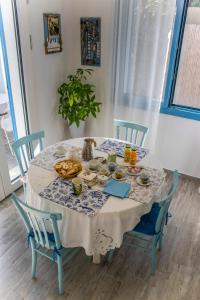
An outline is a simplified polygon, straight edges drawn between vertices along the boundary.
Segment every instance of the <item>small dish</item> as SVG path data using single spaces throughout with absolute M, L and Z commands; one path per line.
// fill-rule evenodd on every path
M 126 176 L 124 176 L 121 178 L 120 179 L 116 178 L 115 174 L 112 174 L 112 178 L 115 180 L 120 181 L 124 181 L 126 178 Z
M 131 176 L 136 176 L 140 175 L 144 168 L 139 166 L 138 167 L 136 166 L 134 167 L 130 166 L 126 169 L 128 169 L 127 174 Z
M 56 152 L 55 151 L 54 156 L 57 158 L 64 158 L 65 156 L 65 154 L 60 154 Z
M 102 175 L 98 174 L 100 175 L 97 175 L 98 182 L 102 185 L 105 185 L 109 178 L 108 176 Z
M 106 159 L 105 157 L 95 157 L 94 159 L 99 161 L 101 164 L 105 164 L 107 160 Z
M 99 171 L 99 173 L 98 171 L 99 175 L 103 175 L 109 177 L 110 176 L 110 172 L 106 167 L 102 167 Z
M 119 181 L 122 181 L 126 179 L 126 174 L 123 170 L 119 169 L 118 169 L 112 174 L 112 178 Z
M 136 181 L 139 185 L 143 186 L 147 186 L 151 185 L 151 181 L 150 180 L 146 183 L 144 183 L 141 181 L 141 177 L 139 175 L 136 179 Z
M 95 171 L 97 172 L 99 169 L 101 164 L 97 159 L 93 159 L 90 161 L 89 162 L 88 166 L 90 170 Z
M 97 175 L 96 173 L 93 173 L 89 171 L 85 170 L 83 170 L 83 171 L 79 173 L 78 177 L 82 179 L 87 181 L 88 182 L 94 181 L 96 179 Z

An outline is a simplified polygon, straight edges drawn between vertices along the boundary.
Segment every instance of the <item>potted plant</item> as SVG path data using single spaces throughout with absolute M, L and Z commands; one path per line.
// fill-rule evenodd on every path
M 67 81 L 62 84 L 58 89 L 59 99 L 59 103 L 58 114 L 62 116 L 63 119 L 67 120 L 70 127 L 70 132 L 74 124 L 76 127 L 76 129 L 91 115 L 96 118 L 97 113 L 100 112 L 101 103 L 96 100 L 95 91 L 95 86 L 87 82 L 87 77 L 92 75 L 93 69 L 82 69 L 80 68 L 75 71 L 75 73 L 67 76 Z

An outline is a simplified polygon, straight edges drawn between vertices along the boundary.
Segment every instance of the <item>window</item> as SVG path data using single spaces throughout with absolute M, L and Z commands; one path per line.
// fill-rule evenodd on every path
M 169 114 L 193 119 L 200 120 L 200 42 L 200 0 L 177 0 L 177 9 L 170 55 L 164 100 L 161 106 L 161 112 Z

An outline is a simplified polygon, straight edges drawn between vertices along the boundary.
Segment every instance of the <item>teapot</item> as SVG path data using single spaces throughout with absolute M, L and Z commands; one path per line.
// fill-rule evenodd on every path
M 90 138 L 86 138 L 85 137 L 84 142 L 82 153 L 82 156 L 83 160 L 88 161 L 92 159 L 93 159 L 93 152 L 92 145 L 93 143 L 96 148 L 96 141 L 94 139 Z

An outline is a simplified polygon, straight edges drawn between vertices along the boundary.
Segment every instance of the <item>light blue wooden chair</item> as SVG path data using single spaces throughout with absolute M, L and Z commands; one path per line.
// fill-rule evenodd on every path
M 125 236 L 134 237 L 134 243 L 125 243 L 132 247 L 139 247 L 144 249 L 150 254 L 151 258 L 151 273 L 154 274 L 156 270 L 156 259 L 157 247 L 159 246 L 160 251 L 162 247 L 163 234 L 163 230 L 166 219 L 168 212 L 168 210 L 174 194 L 177 188 L 179 180 L 179 173 L 174 170 L 173 175 L 172 183 L 169 191 L 167 197 L 156 203 L 152 207 L 151 212 L 142 216 L 140 221 L 135 228 L 126 234 Z M 109 263 L 111 263 L 114 251 L 115 250 L 111 250 L 108 254 L 107 258 Z
M 35 209 L 29 206 L 23 202 L 13 192 L 12 197 L 12 201 L 19 213 L 26 227 L 27 233 L 27 242 L 31 245 L 32 255 L 32 277 L 35 279 L 36 275 L 37 255 L 39 254 L 49 259 L 53 262 L 57 263 L 58 269 L 58 280 L 59 294 L 63 294 L 64 290 L 63 281 L 63 267 L 65 263 L 69 262 L 70 259 L 80 251 L 80 248 L 64 248 L 61 243 L 60 238 L 58 227 L 58 221 L 62 219 L 62 215 L 57 213 L 51 213 Z
M 114 119 L 114 126 L 116 131 L 116 135 L 114 136 L 118 139 L 121 139 L 131 143 L 137 146 L 143 147 L 145 139 L 146 136 L 148 132 L 148 128 L 142 125 L 129 122 L 122 120 Z M 120 132 L 121 130 L 122 132 L 122 127 L 124 132 L 125 130 L 125 136 L 121 137 Z
M 43 143 L 44 135 L 44 131 L 40 131 L 40 132 L 33 133 L 27 136 L 25 136 L 15 141 L 12 145 L 13 152 L 15 153 L 16 159 L 18 163 L 22 177 L 24 177 L 28 169 L 29 164 L 30 160 L 34 158 L 35 155 L 34 146 L 37 146 L 39 143 L 39 150 L 42 151 L 44 147 Z

